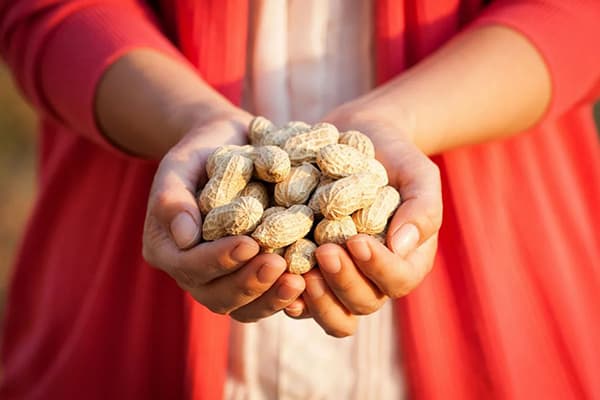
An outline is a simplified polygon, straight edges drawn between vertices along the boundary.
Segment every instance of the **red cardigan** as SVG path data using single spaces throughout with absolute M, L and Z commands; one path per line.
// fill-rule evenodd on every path
M 191 0 L 165 1 L 157 19 L 142 0 L 0 0 L 0 51 L 12 69 L 24 94 L 40 113 L 41 124 L 38 197 L 13 274 L 2 345 L 3 374 L 0 389 L 1 399 L 168 399 L 181 398 L 220 399 L 226 370 L 228 319 L 213 314 L 189 300 L 167 276 L 145 265 L 141 255 L 141 237 L 146 199 L 156 164 L 127 157 L 109 145 L 99 133 L 93 117 L 93 96 L 99 77 L 110 63 L 131 48 L 148 47 L 179 57 L 182 52 L 210 84 L 239 103 L 245 63 L 247 3 L 239 0 Z M 537 47 L 549 67 L 553 83 L 552 106 L 539 127 L 512 139 L 456 150 L 434 158 L 443 173 L 445 212 L 435 269 L 418 289 L 397 303 L 401 347 L 412 399 L 542 398 L 547 399 L 600 398 L 600 150 L 591 117 L 589 100 L 600 77 L 600 53 L 596 44 L 600 33 L 600 2 L 593 0 L 494 1 L 483 11 L 478 0 L 382 0 L 375 3 L 378 82 L 394 76 L 439 46 L 469 20 L 474 24 L 505 24 L 521 32 Z

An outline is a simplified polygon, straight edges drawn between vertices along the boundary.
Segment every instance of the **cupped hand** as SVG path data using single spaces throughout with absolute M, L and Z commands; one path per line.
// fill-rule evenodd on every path
M 143 236 L 143 255 L 148 263 L 166 272 L 197 301 L 216 313 L 227 314 L 242 322 L 254 321 L 268 316 L 284 308 L 294 301 L 305 290 L 304 281 L 301 277 L 287 273 L 285 259 L 275 254 L 259 254 L 260 248 L 254 240 L 246 236 L 227 237 L 213 242 L 201 242 L 202 218 L 195 199 L 196 190 L 206 182 L 204 166 L 209 154 L 220 144 L 246 144 L 245 128 L 249 118 L 244 115 L 232 118 L 221 118 L 191 129 L 163 158 L 155 175 L 149 198 Z
M 352 106 L 346 106 L 331 114 L 326 120 L 343 130 L 355 129 L 367 134 L 374 142 L 377 159 L 387 168 L 389 183 L 399 191 L 402 202 L 390 221 L 386 238 L 387 247 L 368 235 L 360 234 L 349 239 L 344 247 L 333 244 L 322 245 L 315 251 L 319 267 L 305 274 L 306 290 L 302 297 L 286 308 L 286 312 L 290 317 L 301 318 L 311 316 L 332 336 L 341 337 L 353 334 L 356 328 L 357 316 L 370 314 L 380 309 L 389 298 L 396 299 L 404 296 L 413 290 L 424 278 L 432 267 L 437 247 L 438 233 L 442 220 L 442 202 L 439 169 L 430 159 L 411 143 L 411 139 L 394 123 L 390 123 L 358 111 Z

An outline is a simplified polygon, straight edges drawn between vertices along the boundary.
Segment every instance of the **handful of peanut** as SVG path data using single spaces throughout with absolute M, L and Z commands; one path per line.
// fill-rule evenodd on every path
M 374 146 L 367 136 L 357 131 L 348 131 L 340 134 L 334 125 L 322 123 L 311 126 L 303 122 L 293 121 L 279 128 L 265 118 L 258 116 L 251 121 L 248 131 L 250 145 L 241 146 L 229 145 L 218 147 L 207 160 L 206 171 L 209 179 L 198 196 L 199 207 L 204 216 L 202 231 L 203 239 L 209 241 L 232 235 L 250 234 L 265 252 L 275 252 L 285 257 L 290 272 L 300 274 L 307 272 L 316 265 L 314 252 L 318 245 L 331 242 L 343 245 L 348 238 L 359 233 L 369 234 L 384 242 L 388 220 L 400 203 L 400 194 L 388 182 L 386 170 L 374 157 Z

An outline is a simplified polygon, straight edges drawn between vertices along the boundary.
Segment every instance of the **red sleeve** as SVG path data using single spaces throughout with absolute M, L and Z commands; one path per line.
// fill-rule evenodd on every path
M 96 86 L 104 70 L 121 55 L 134 48 L 150 48 L 179 57 L 179 53 L 160 32 L 150 11 L 143 2 L 134 0 L 19 0 L 0 0 L 0 51 L 12 70 L 19 86 L 27 98 L 39 111 L 60 121 L 74 131 L 100 143 L 106 143 L 96 126 L 93 103 Z
M 598 85 L 600 81 L 600 48 L 598 42 L 600 35 L 600 0 L 499 0 L 493 2 L 474 22 L 474 26 L 493 24 L 502 24 L 520 32 L 536 47 L 544 59 L 551 75 L 552 83 L 552 100 L 545 118 L 559 116 L 579 102 L 585 99 L 591 100 L 591 96 L 598 95 Z

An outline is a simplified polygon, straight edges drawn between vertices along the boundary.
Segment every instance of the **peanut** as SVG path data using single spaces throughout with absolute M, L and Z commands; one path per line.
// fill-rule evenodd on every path
M 258 224 L 261 218 L 263 211 L 262 206 L 258 200 L 252 197 L 240 197 L 225 205 L 213 208 L 205 217 L 202 228 L 202 235 L 204 240 L 216 240 L 228 235 L 239 235 L 251 232 Z
M 254 153 L 254 164 L 256 175 L 261 179 L 268 182 L 280 182 L 289 174 L 291 166 L 289 158 L 287 153 L 279 147 L 275 146 L 262 146 L 257 148 Z
M 372 142 L 369 137 L 358 131 L 354 130 L 350 130 L 340 134 L 339 143 L 349 145 L 355 148 L 368 158 L 375 158 L 375 153 L 374 146 Z
M 320 181 L 318 185 L 311 196 L 309 201 L 307 205 L 308 205 L 316 216 L 321 216 L 321 207 L 320 200 L 321 192 L 326 188 L 335 181 L 331 178 L 324 176 L 326 175 L 321 175 Z
M 362 153 L 353 147 L 345 144 L 331 144 L 321 148 L 318 153 L 316 160 L 318 166 L 323 174 L 332 178 L 336 179 L 348 176 L 363 171 L 365 168 L 366 159 Z
M 276 254 L 282 257 L 284 257 L 285 252 L 288 247 L 283 247 L 281 248 L 272 249 L 268 248 L 262 248 L 262 253 L 269 254 Z
M 313 220 L 313 213 L 306 205 L 294 205 L 285 211 L 276 213 L 263 220 L 263 221 L 251 235 L 263 248 L 275 249 L 287 246 L 307 235 L 312 226 Z
M 277 128 L 271 121 L 264 117 L 260 116 L 255 116 L 252 120 L 249 125 L 248 130 L 248 136 L 251 144 L 256 144 L 261 142 L 265 136 L 271 132 L 275 131 Z
M 274 214 L 279 212 L 286 211 L 286 208 L 281 206 L 275 206 L 267 208 L 266 208 L 264 212 L 263 213 L 263 220 Z
M 333 125 L 326 123 L 321 123 L 313 126 L 309 131 L 300 133 L 286 140 L 283 149 L 288 153 L 292 165 L 297 165 L 306 162 L 315 162 L 319 150 L 325 145 L 337 143 L 339 137 L 339 133 Z
M 317 247 L 313 242 L 307 239 L 299 239 L 288 247 L 285 252 L 284 257 L 287 263 L 288 271 L 295 274 L 302 274 L 308 272 L 316 265 L 316 261 L 314 253 Z
M 380 188 L 374 201 L 372 204 L 355 212 L 352 217 L 358 232 L 374 235 L 384 231 L 388 220 L 400 203 L 400 196 L 397 190 L 389 185 L 385 187 Z
M 254 147 L 249 145 L 240 146 L 236 145 L 225 145 L 217 148 L 208 158 L 206 162 L 206 171 L 208 178 L 212 178 L 214 175 L 218 166 L 225 165 L 230 158 L 234 155 L 241 155 L 246 157 L 252 159 L 254 150 Z
M 357 234 L 357 230 L 351 217 L 347 216 L 337 220 L 323 219 L 317 225 L 314 232 L 315 241 L 320 245 L 327 243 L 335 243 L 341 245 L 343 245 L 347 239 Z
M 368 206 L 375 200 L 379 186 L 374 181 L 373 175 L 368 173 L 360 173 L 343 178 L 336 181 L 327 186 L 324 190 L 320 192 L 318 202 L 321 208 L 321 212 L 325 218 L 332 219 L 340 219 L 351 214 L 355 211 Z
M 270 201 L 269 194 L 266 187 L 263 183 L 259 182 L 249 182 L 245 188 L 244 188 L 240 194 L 240 197 L 245 196 L 253 197 L 257 199 L 261 204 L 264 210 L 268 207 Z
M 282 181 L 275 185 L 274 195 L 275 203 L 279 205 L 288 207 L 294 204 L 301 204 L 306 202 L 312 191 L 317 185 L 319 181 L 320 173 L 315 167 L 308 163 L 305 163 L 297 167 L 293 167 L 287 177 Z
M 258 140 L 252 143 L 255 145 L 260 146 L 272 145 L 282 147 L 288 139 L 301 133 L 310 130 L 310 125 L 303 122 L 297 121 L 293 121 L 288 123 L 281 128 L 267 133 Z
M 238 154 L 233 154 L 225 163 L 221 164 L 216 168 L 215 173 L 209 180 L 202 190 L 198 198 L 199 207 L 202 213 L 206 214 L 212 209 L 226 204 L 230 202 L 240 194 L 250 179 L 253 169 L 253 164 L 251 159 Z
M 383 164 L 377 160 L 373 158 L 366 158 L 364 168 L 365 166 L 364 172 L 371 173 L 375 178 L 375 183 L 380 187 L 386 186 L 389 182 L 387 172 Z

